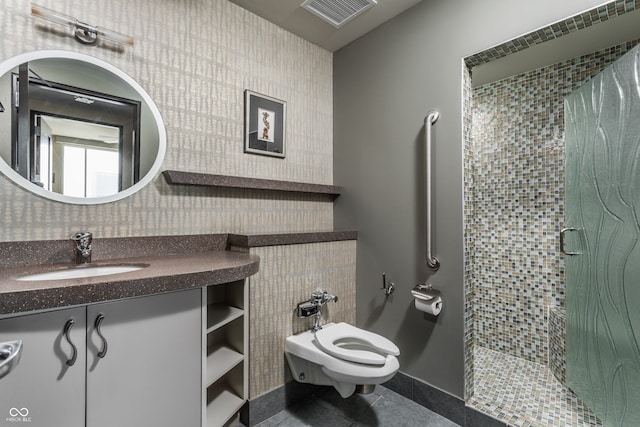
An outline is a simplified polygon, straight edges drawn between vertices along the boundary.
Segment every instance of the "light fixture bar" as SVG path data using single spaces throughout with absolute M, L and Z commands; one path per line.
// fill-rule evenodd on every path
M 120 33 L 100 27 L 93 26 L 80 21 L 73 17 L 67 15 L 32 3 L 31 8 L 31 13 L 35 16 L 47 21 L 69 27 L 73 32 L 75 38 L 81 43 L 91 45 L 96 44 L 99 38 L 103 38 L 120 44 L 124 44 L 134 46 L 134 41 L 133 37 Z

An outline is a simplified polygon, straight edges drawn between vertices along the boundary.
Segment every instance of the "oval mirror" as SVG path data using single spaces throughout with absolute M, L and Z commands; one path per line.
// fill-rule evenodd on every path
M 78 204 L 100 204 L 122 199 L 141 189 L 153 179 L 160 169 L 166 149 L 166 132 L 158 109 L 146 91 L 132 78 L 111 64 L 90 56 L 74 52 L 49 50 L 32 52 L 16 56 L 0 64 L 0 128 L 4 130 L 0 136 L 0 171 L 20 186 L 41 196 L 57 201 Z

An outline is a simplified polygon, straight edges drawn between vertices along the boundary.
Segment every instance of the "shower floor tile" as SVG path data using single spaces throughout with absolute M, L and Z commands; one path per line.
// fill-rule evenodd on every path
M 477 346 L 475 350 L 474 365 L 474 394 L 467 404 L 473 408 L 500 420 L 511 426 L 553 427 L 580 426 L 603 426 L 597 418 L 569 389 L 558 381 L 546 366 Z

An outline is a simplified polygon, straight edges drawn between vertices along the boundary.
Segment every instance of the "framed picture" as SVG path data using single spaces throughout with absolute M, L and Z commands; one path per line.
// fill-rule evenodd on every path
M 245 152 L 283 158 L 285 157 L 285 134 L 286 112 L 286 102 L 247 90 L 245 90 Z

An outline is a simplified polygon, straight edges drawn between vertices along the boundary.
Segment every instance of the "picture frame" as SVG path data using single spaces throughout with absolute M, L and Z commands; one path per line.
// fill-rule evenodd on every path
M 286 102 L 275 98 L 254 92 L 249 90 L 245 90 L 245 141 L 244 152 L 281 158 L 285 158 L 285 136 L 286 114 Z

